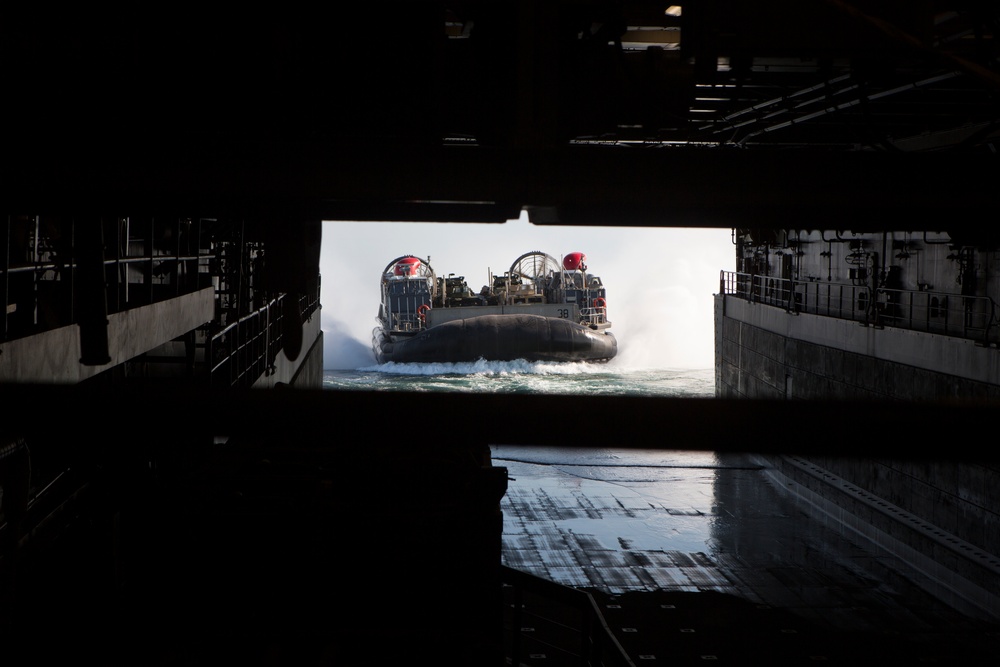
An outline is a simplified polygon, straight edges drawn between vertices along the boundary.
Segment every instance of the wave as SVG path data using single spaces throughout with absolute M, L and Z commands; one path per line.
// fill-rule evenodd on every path
M 697 397 L 710 397 L 714 395 L 714 370 L 658 369 L 624 371 L 605 364 L 528 362 L 524 361 L 498 362 L 479 361 L 467 363 L 388 363 L 368 366 L 351 371 L 325 371 L 324 386 L 331 389 L 432 392 L 517 393 L 576 395 L 617 395 Z
M 440 363 L 402 363 L 390 362 L 356 369 L 360 371 L 401 375 L 433 376 L 442 375 L 482 376 L 535 375 L 582 375 L 605 374 L 609 371 L 606 366 L 583 362 L 530 362 L 525 360 L 503 361 L 493 361 L 479 360 L 474 362 Z

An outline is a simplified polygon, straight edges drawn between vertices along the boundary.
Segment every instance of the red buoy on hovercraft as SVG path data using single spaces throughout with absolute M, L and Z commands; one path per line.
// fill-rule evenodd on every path
M 421 261 L 418 258 L 410 256 L 412 257 L 404 257 L 394 265 L 394 274 L 398 276 L 417 275 L 418 270 L 421 265 Z
M 575 252 L 567 254 L 563 259 L 563 269 L 571 271 L 579 270 L 586 271 L 587 269 L 585 262 L 586 258 L 585 254 L 581 252 Z

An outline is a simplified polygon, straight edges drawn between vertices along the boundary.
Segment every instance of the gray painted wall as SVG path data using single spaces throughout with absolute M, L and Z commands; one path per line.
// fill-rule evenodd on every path
M 261 376 L 253 385 L 255 389 L 271 389 L 281 384 L 305 388 L 320 388 L 322 384 L 323 360 L 323 332 L 321 328 L 319 313 L 317 312 L 303 323 L 303 348 L 298 358 L 290 361 L 284 351 L 277 355 L 272 371 Z
M 922 585 L 960 610 L 991 619 L 1000 618 L 1000 464 L 953 461 L 901 461 L 830 457 L 760 456 L 780 482 L 777 486 L 796 492 L 822 520 L 834 522 L 846 533 L 866 539 L 876 548 L 903 559 L 920 573 Z M 998 350 L 944 337 L 896 330 L 866 328 L 856 323 L 788 313 L 781 309 L 716 295 L 716 396 L 721 398 L 915 400 L 962 398 L 1000 401 L 1000 391 L 994 371 Z
M 814 315 L 790 313 L 782 309 L 733 297 L 716 296 L 716 361 L 717 395 L 724 398 L 734 396 L 761 398 L 843 398 L 921 400 L 949 398 L 1000 400 L 1000 350 L 968 340 L 902 329 L 866 327 L 856 322 Z
M 98 366 L 85 366 L 80 363 L 80 329 L 76 324 L 0 344 L 0 382 L 25 383 L 78 383 L 157 347 L 212 320 L 215 313 L 215 291 L 213 287 L 207 287 L 196 292 L 108 316 L 108 334 L 111 362 Z

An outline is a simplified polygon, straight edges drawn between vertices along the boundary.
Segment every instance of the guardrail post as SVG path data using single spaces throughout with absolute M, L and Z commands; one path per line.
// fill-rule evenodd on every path
M 0 271 L 3 275 L 2 293 L 3 293 L 2 329 L 0 329 L 0 341 L 5 341 L 7 336 L 8 328 L 9 289 L 10 263 L 10 214 L 5 219 L 4 238 L 5 244 L 4 246 L 5 250 L 4 255 L 0 260 L 3 263 L 0 266 Z
M 79 313 L 78 318 L 81 355 L 80 363 L 93 366 L 107 364 L 111 359 L 109 351 L 108 326 L 107 289 L 104 261 L 103 221 L 100 217 L 88 219 L 85 224 L 87 231 L 76 234 L 78 258 Z M 77 232 L 84 226 L 83 221 L 78 221 Z

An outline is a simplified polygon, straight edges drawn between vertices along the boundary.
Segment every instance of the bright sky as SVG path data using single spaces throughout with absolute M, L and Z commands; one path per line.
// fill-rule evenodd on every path
M 409 254 L 428 259 L 438 275 L 461 274 L 475 292 L 488 282 L 488 273 L 503 274 L 518 256 L 531 251 L 543 251 L 556 258 L 578 250 L 586 254 L 589 272 L 601 277 L 608 292 L 608 315 L 619 344 L 619 355 L 609 363 L 624 368 L 712 368 L 714 364 L 713 294 L 718 292 L 720 270 L 735 270 L 735 252 L 729 229 L 533 226 L 522 212 L 521 218 L 503 224 L 324 222 L 321 262 L 324 345 L 324 369 L 353 369 L 374 365 L 370 339 L 379 305 L 379 280 L 382 269 L 396 257 Z

